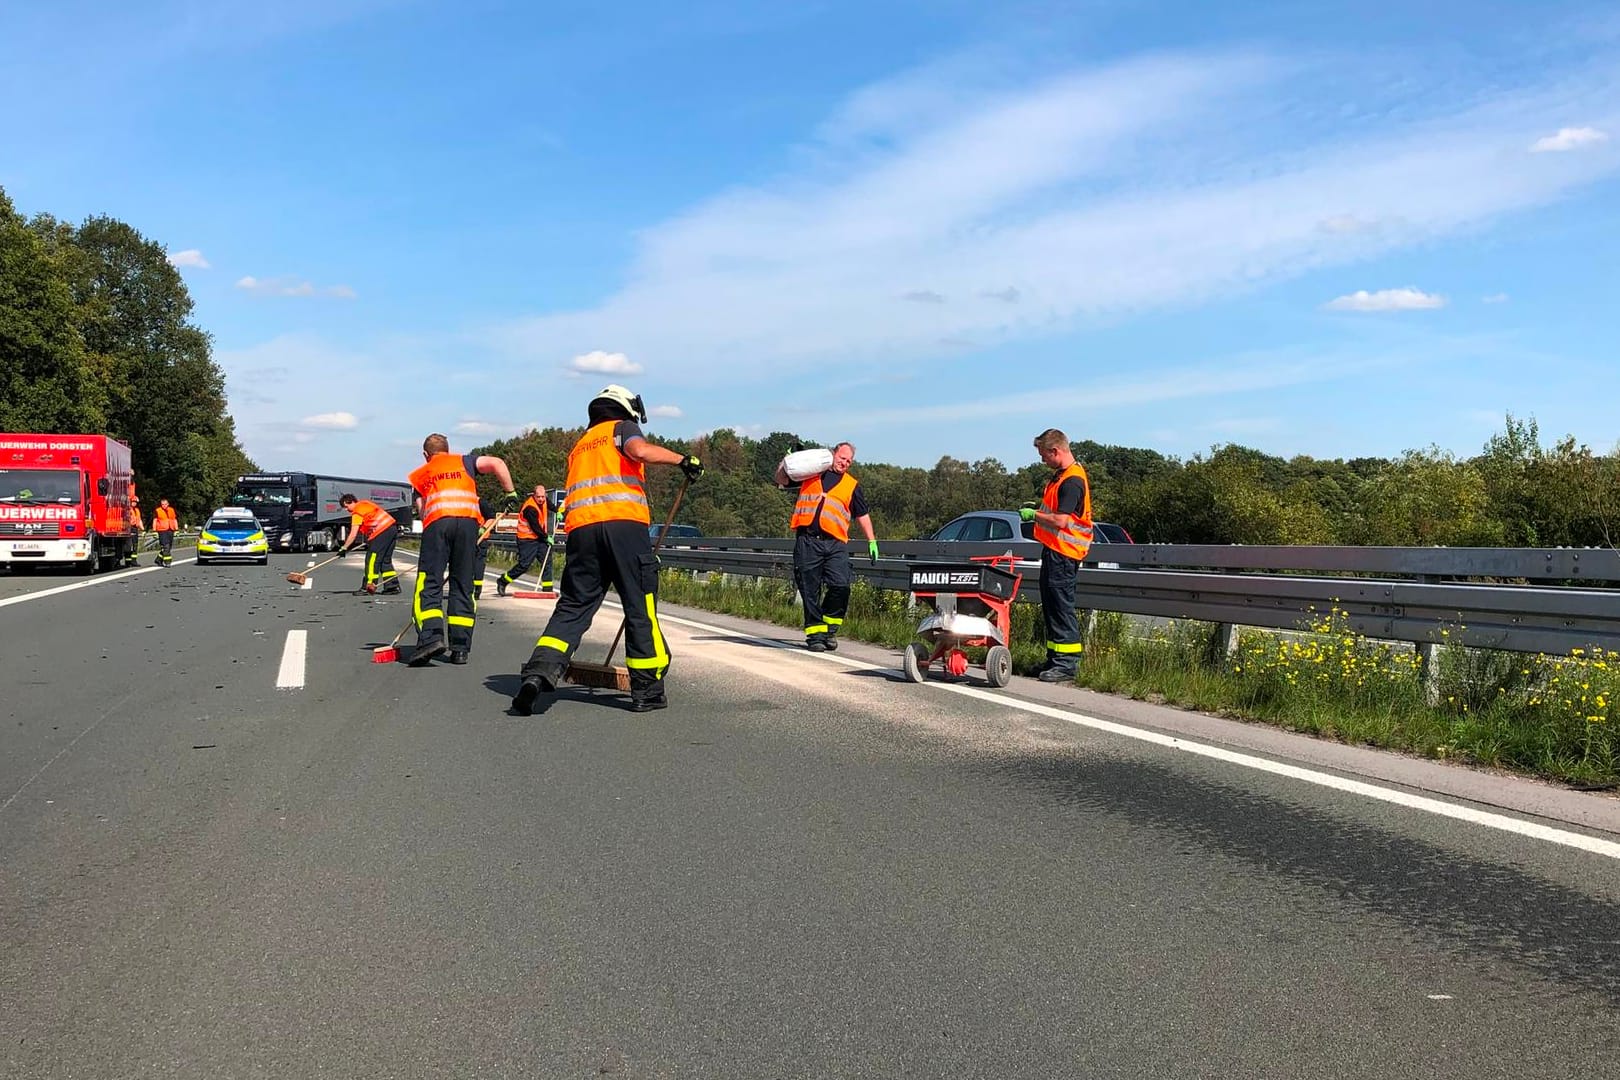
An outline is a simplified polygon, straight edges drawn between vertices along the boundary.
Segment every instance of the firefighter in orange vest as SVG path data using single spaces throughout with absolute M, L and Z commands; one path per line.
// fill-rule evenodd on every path
M 796 536 L 793 556 L 795 583 L 801 597 L 807 648 L 811 651 L 835 651 L 848 606 L 853 577 L 848 550 L 851 521 L 858 523 L 867 540 L 869 559 L 875 563 L 879 552 L 867 506 L 857 480 L 848 473 L 856 452 L 852 444 L 845 441 L 834 448 L 832 468 L 801 483 L 791 523 Z M 791 482 L 781 465 L 777 466 L 777 485 L 788 486 Z
M 516 532 L 517 550 L 516 563 L 497 579 L 497 596 L 505 596 L 508 586 L 525 572 L 540 557 L 542 549 L 546 544 L 547 532 L 545 521 L 547 515 L 546 490 L 542 485 L 536 485 L 532 493 L 521 505 Z M 549 583 L 542 581 L 542 588 L 546 587 Z M 543 565 L 542 575 L 547 571 Z
M 356 592 L 368 594 L 400 594 L 401 590 L 393 563 L 393 555 L 398 536 L 397 520 L 388 511 L 373 501 L 359 499 L 351 493 L 344 493 L 339 502 L 351 515 L 350 536 L 337 552 L 341 558 L 363 538 L 365 539 L 366 563 L 362 585 Z
M 159 506 L 154 510 L 152 528 L 158 539 L 160 550 L 154 565 L 168 567 L 172 565 L 172 552 L 175 534 L 178 529 L 178 521 L 176 512 L 170 505 L 168 499 L 160 499 Z
M 1041 461 L 1055 472 L 1047 483 L 1039 507 L 1024 507 L 1020 512 L 1022 520 L 1033 523 L 1034 538 L 1042 544 L 1040 598 L 1048 655 L 1037 676 L 1041 681 L 1051 683 L 1072 682 L 1076 676 L 1082 646 L 1076 606 L 1077 574 L 1092 542 L 1093 527 L 1089 482 L 1085 469 L 1074 459 L 1066 433 L 1050 428 L 1035 438 L 1034 443 Z
M 136 565 L 138 561 L 138 554 L 144 529 L 144 524 L 139 503 L 139 498 L 135 491 L 135 485 L 132 480 L 130 498 L 130 523 L 134 534 L 133 541 L 126 555 L 125 565 Z
M 511 704 L 517 713 L 528 716 L 541 692 L 553 692 L 564 676 L 569 658 L 588 628 L 610 584 L 616 589 L 624 611 L 626 664 L 631 682 L 632 712 L 650 711 L 667 707 L 664 679 L 671 658 L 655 612 L 659 565 L 649 537 L 650 511 L 645 486 L 647 464 L 677 464 L 691 482 L 704 472 L 700 459 L 651 443 L 641 430 L 648 417 L 641 398 L 620 385 L 609 385 L 588 404 L 589 427 L 569 454 L 566 484 L 566 548 L 560 595 L 550 619 L 522 672 L 522 682 Z
M 448 649 L 451 664 L 467 664 L 475 622 L 473 591 L 480 516 L 476 477 L 478 473 L 494 474 L 502 484 L 505 505 L 514 510 L 519 503 L 506 462 L 497 456 L 451 454 L 446 436 L 435 432 L 423 441 L 424 464 L 410 474 L 409 481 L 416 492 L 420 519 L 423 523 L 413 607 L 418 639 L 408 664 L 421 668 Z

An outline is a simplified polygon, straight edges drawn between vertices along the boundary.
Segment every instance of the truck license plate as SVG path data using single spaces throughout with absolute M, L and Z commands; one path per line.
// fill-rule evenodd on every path
M 44 545 L 40 543 L 17 542 L 11 545 L 12 551 L 44 551 Z

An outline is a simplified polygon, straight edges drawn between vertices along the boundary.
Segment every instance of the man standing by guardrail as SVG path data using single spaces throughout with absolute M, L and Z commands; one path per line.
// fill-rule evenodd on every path
M 1023 520 L 1034 523 L 1034 538 L 1042 544 L 1040 595 L 1047 649 L 1047 660 L 1038 673 L 1039 680 L 1050 683 L 1071 682 L 1076 676 L 1082 645 L 1076 606 L 1078 572 L 1092 542 L 1093 527 L 1088 478 L 1084 467 L 1076 462 L 1065 433 L 1053 427 L 1038 435 L 1033 442 L 1042 463 L 1056 471 L 1047 483 L 1039 508 L 1027 506 L 1020 511 Z
M 152 527 L 159 542 L 159 553 L 155 564 L 166 568 L 172 565 L 172 553 L 175 535 L 179 526 L 176 512 L 165 497 L 160 502 L 153 515 Z
M 837 651 L 837 635 L 847 613 L 853 576 L 847 547 L 852 520 L 859 524 L 867 539 L 869 556 L 873 563 L 880 556 L 867 505 L 856 479 L 848 473 L 856 451 L 851 443 L 841 442 L 834 448 L 831 468 L 802 481 L 790 524 L 796 535 L 793 557 L 795 582 L 799 591 L 804 614 L 806 646 L 810 651 Z M 776 478 L 779 487 L 791 484 L 785 464 L 778 465 Z

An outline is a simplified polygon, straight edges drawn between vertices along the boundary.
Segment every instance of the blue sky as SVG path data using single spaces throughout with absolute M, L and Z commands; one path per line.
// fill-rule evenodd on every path
M 290 0 L 267 6 L 166 0 L 129 4 L 0 0 L 0 182 L 24 213 L 118 216 L 168 246 L 214 339 L 244 446 L 263 466 L 399 476 L 431 429 L 466 447 L 534 425 L 580 424 L 585 401 L 608 380 L 632 385 L 655 410 L 653 432 L 682 437 L 723 426 L 856 443 L 863 458 L 929 466 L 943 454 L 1024 465 L 1042 428 L 1185 456 L 1231 441 L 1286 455 L 1390 455 L 1426 445 L 1472 454 L 1510 411 L 1609 451 L 1619 438 L 1620 18 L 1598 3 L 1054 2 L 558 3 Z

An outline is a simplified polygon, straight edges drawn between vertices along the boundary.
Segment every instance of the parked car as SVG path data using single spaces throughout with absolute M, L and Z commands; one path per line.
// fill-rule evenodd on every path
M 214 511 L 203 525 L 198 538 L 197 563 L 203 565 L 225 559 L 238 559 L 251 560 L 263 565 L 268 563 L 269 545 L 262 525 L 251 511 L 240 507 L 223 507 Z
M 1033 524 L 1022 521 L 1019 514 L 1013 511 L 987 510 L 971 512 L 957 517 L 926 539 L 937 541 L 991 542 L 1018 538 L 1033 540 Z M 1126 529 L 1112 523 L 1093 521 L 1096 543 L 1117 544 L 1130 544 L 1135 543 Z
M 680 545 L 691 538 L 702 537 L 703 533 L 697 526 L 684 524 L 673 524 L 668 527 L 668 532 L 665 542 L 671 545 Z M 649 537 L 654 543 L 658 542 L 660 533 L 664 530 L 665 526 L 661 523 L 649 525 Z

